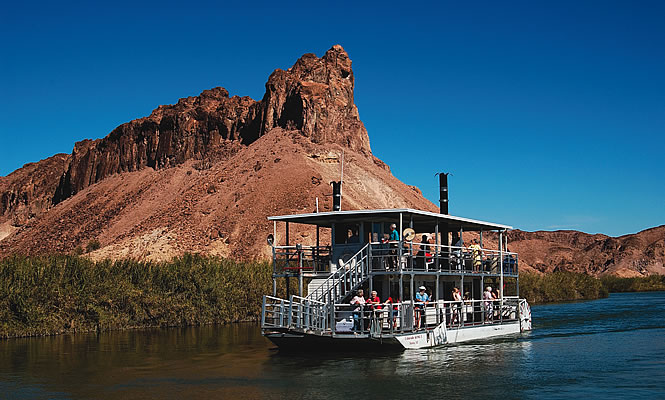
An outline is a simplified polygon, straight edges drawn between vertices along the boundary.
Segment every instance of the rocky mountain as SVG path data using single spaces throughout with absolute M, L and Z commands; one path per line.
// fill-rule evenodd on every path
M 208 89 L 198 96 L 180 99 L 176 105 L 160 106 L 148 116 L 119 126 L 103 139 L 82 141 L 76 144 L 71 155 L 60 155 L 25 167 L 0 180 L 0 197 L 2 201 L 0 249 L 1 254 L 67 252 L 97 239 L 103 247 L 92 256 L 166 258 L 188 250 L 241 257 L 262 255 L 266 252 L 265 237 L 271 226 L 265 216 L 314 209 L 317 196 L 322 210 L 331 210 L 331 180 L 339 180 L 341 157 L 344 153 L 345 182 L 344 208 L 411 207 L 435 209 L 432 203 L 423 198 L 419 190 L 402 183 L 392 176 L 387 166 L 371 154 L 368 136 L 354 103 L 354 78 L 349 57 L 341 46 L 333 46 L 322 58 L 306 53 L 288 70 L 276 70 L 269 76 L 263 100 L 232 96 L 223 88 Z
M 518 253 L 521 261 L 525 266 L 546 273 L 560 270 L 581 272 L 591 275 L 611 274 L 626 277 L 641 276 L 655 274 L 665 274 L 665 225 L 616 238 L 600 234 L 593 235 L 575 231 L 549 231 L 527 232 L 517 230 L 509 232 L 509 249 Z
M 180 99 L 176 104 L 158 107 L 148 116 L 119 126 L 103 139 L 77 142 L 71 155 L 61 154 L 27 165 L 0 180 L 0 255 L 69 252 L 98 240 L 101 247 L 89 254 L 94 257 L 165 259 L 189 251 L 243 258 L 268 256 L 265 236 L 273 229 L 266 216 L 314 210 L 317 198 L 320 210 L 332 209 L 332 192 L 329 181 L 339 180 L 342 155 L 344 159 L 344 209 L 407 207 L 436 211 L 437 207 L 422 196 L 420 191 L 397 180 L 384 163 L 372 155 L 368 137 L 354 102 L 354 78 L 350 58 L 341 46 L 334 46 L 321 57 L 306 53 L 288 70 L 275 70 L 268 79 L 262 100 L 230 95 L 224 88 L 207 89 L 198 96 Z M 559 269 L 583 271 L 590 274 L 613 273 L 625 275 L 663 273 L 665 226 L 618 238 L 574 232 L 510 232 L 510 248 L 519 252 L 523 268 L 549 272 Z M 290 232 L 297 242 L 313 242 L 313 233 L 303 228 Z

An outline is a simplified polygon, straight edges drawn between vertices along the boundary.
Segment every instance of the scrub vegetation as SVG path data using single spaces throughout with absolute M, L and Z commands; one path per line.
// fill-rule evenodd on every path
M 603 276 L 601 280 L 605 287 L 611 292 L 633 292 L 656 291 L 665 291 L 665 275 L 652 275 L 645 277 L 623 278 L 612 276 Z
M 61 255 L 34 257 L 11 256 L 0 260 L 0 337 L 50 335 L 68 332 L 84 332 L 153 327 L 186 326 L 233 322 L 260 319 L 262 295 L 272 292 L 271 265 L 267 262 L 238 262 L 223 258 L 187 254 L 167 262 L 143 262 L 130 259 L 115 261 L 106 260 L 96 262 L 78 255 Z M 665 276 L 653 276 L 642 278 L 621 278 L 608 276 L 598 279 L 581 273 L 557 272 L 545 275 L 520 274 L 520 297 L 525 297 L 531 304 L 603 298 L 610 292 L 665 290 Z M 284 297 L 285 288 L 280 284 L 277 296 Z
M 570 272 L 553 272 L 555 273 L 542 275 L 530 273 L 520 273 L 520 297 L 526 298 L 528 302 L 532 304 L 580 300 L 587 300 L 607 297 L 610 293 L 601 280 L 585 274 Z
M 167 262 L 156 263 L 131 260 L 94 262 L 84 257 L 69 255 L 34 257 L 8 257 L 0 260 L 0 337 L 47 335 L 69 332 L 100 331 L 133 328 L 200 325 L 259 319 L 262 295 L 272 292 L 271 265 L 266 262 L 244 263 L 221 258 L 187 254 Z

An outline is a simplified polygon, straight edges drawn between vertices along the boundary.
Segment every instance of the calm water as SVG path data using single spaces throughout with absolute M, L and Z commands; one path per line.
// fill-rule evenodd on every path
M 533 307 L 534 332 L 515 338 L 388 355 L 287 355 L 278 353 L 260 334 L 256 325 L 121 332 L 98 335 L 77 335 L 0 341 L 0 398 L 221 398 L 274 398 L 341 399 L 360 398 L 377 399 L 400 398 L 539 398 L 552 399 L 665 398 L 665 292 L 654 293 L 614 294 L 604 300 Z

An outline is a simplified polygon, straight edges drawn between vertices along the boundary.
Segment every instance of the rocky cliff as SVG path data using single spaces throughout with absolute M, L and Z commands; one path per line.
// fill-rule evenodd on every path
M 665 225 L 642 231 L 638 233 L 616 237 L 611 237 L 600 234 L 593 235 L 575 231 L 549 231 L 527 232 L 516 230 L 509 233 L 509 249 L 518 252 L 522 263 L 538 271 L 547 273 L 559 270 L 582 272 L 591 275 L 611 274 L 627 277 L 657 274 L 665 274 Z
M 0 219 L 4 240 L 0 240 L 0 253 L 37 253 L 70 251 L 95 239 L 103 244 L 98 256 L 164 258 L 187 251 L 197 251 L 240 257 L 264 254 L 264 239 L 270 227 L 265 216 L 313 209 L 317 196 L 322 210 L 330 209 L 331 191 L 329 181 L 339 179 L 341 154 L 345 153 L 345 208 L 404 207 L 436 209 L 416 188 L 405 185 L 392 176 L 387 166 L 371 154 L 368 136 L 354 103 L 354 77 L 349 57 L 341 46 L 334 46 L 320 58 L 306 53 L 288 70 L 275 70 L 268 79 L 264 96 L 260 101 L 230 95 L 223 87 L 204 91 L 199 96 L 180 99 L 177 104 L 157 107 L 149 116 L 119 126 L 103 139 L 77 142 L 72 153 L 47 160 L 28 166 L 0 180 L 0 192 L 5 198 Z M 40 190 L 31 190 L 29 181 L 40 180 Z M 16 219 L 17 213 L 24 213 L 26 218 Z
M 203 167 L 228 158 L 243 146 L 247 146 L 274 128 L 294 130 L 307 137 L 314 143 L 336 143 L 367 156 L 371 155 L 368 136 L 354 103 L 354 79 L 350 58 L 341 46 L 335 45 L 320 58 L 312 54 L 303 55 L 289 70 L 275 70 L 268 79 L 263 100 L 255 101 L 248 97 L 229 96 L 228 91 L 220 87 L 203 91 L 199 96 L 180 99 L 177 104 L 157 107 L 149 116 L 119 126 L 103 139 L 77 142 L 71 156 L 60 155 L 37 164 L 27 166 L 21 174 L 33 176 L 38 168 L 40 183 L 37 192 L 23 180 L 14 179 L 10 176 L 0 182 L 1 215 L 11 219 L 20 214 L 19 223 L 68 198 L 85 188 L 114 174 L 136 171 L 149 166 L 156 170 L 181 164 L 188 160 L 200 160 Z M 40 204 L 24 217 L 20 208 L 26 208 L 28 204 Z

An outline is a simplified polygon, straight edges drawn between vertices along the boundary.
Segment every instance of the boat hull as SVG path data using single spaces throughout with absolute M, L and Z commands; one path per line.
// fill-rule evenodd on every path
M 520 322 L 505 324 L 491 324 L 455 329 L 446 329 L 445 325 L 439 325 L 434 329 L 427 331 L 377 338 L 367 336 L 339 335 L 332 336 L 300 333 L 290 331 L 282 332 L 264 332 L 264 336 L 276 345 L 280 350 L 291 351 L 370 351 L 374 350 L 383 351 L 390 349 L 396 350 L 429 348 L 452 344 L 496 338 L 496 337 L 520 334 Z
M 277 346 L 280 351 L 303 352 L 314 350 L 318 352 L 359 351 L 384 351 L 389 350 L 400 351 L 405 348 L 398 341 L 393 338 L 376 339 L 365 336 L 366 337 L 334 336 L 322 336 L 311 334 L 305 334 L 286 332 L 268 332 L 263 335 Z

